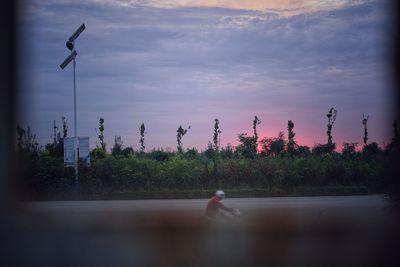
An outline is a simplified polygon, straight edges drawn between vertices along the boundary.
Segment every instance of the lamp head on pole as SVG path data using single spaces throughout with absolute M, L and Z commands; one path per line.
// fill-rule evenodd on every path
M 74 44 L 75 41 L 84 30 L 86 29 L 85 24 L 82 24 L 69 38 L 66 43 L 66 47 L 71 51 L 71 54 L 65 59 L 63 63 L 60 64 L 60 68 L 63 69 L 73 60 L 74 60 L 77 55 L 77 52 L 75 51 Z
M 63 69 L 77 56 L 77 52 L 75 50 L 60 64 L 60 68 Z
M 67 41 L 66 43 L 66 47 L 70 50 L 72 51 L 74 48 L 74 43 L 70 41 Z
M 69 39 L 70 42 L 74 42 L 75 39 L 78 38 L 79 35 L 84 31 L 86 27 L 85 28 L 85 24 L 82 24 L 71 36 Z

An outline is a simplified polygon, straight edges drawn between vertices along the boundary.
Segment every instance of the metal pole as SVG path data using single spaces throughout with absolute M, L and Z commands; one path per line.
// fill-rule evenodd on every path
M 75 162 L 75 183 L 77 187 L 79 185 L 78 174 L 78 148 L 77 129 L 77 113 L 76 94 L 76 65 L 75 56 L 73 59 L 73 71 L 74 91 L 74 142 Z
M 85 24 L 82 24 L 74 33 L 68 40 L 66 43 L 66 47 L 71 51 L 71 54 L 60 64 L 60 68 L 63 69 L 72 61 L 73 61 L 73 72 L 74 94 L 74 148 L 74 156 L 75 178 L 75 183 L 77 190 L 79 186 L 78 173 L 78 157 L 79 141 L 77 133 L 77 112 L 76 89 L 76 62 L 75 58 L 77 54 L 77 53 L 74 48 L 74 42 L 77 37 L 82 33 L 85 28 Z

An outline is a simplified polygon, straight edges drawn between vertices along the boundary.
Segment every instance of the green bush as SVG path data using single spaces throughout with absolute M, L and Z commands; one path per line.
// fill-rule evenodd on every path
M 147 153 L 130 153 L 118 155 L 112 155 L 96 148 L 92 153 L 92 161 L 90 167 L 81 166 L 79 172 L 80 190 L 84 193 L 124 192 L 162 190 L 203 190 L 213 188 L 237 189 L 242 188 L 259 188 L 271 192 L 294 192 L 298 188 L 311 188 L 365 186 L 369 191 L 380 192 L 387 189 L 385 183 L 392 180 L 395 167 L 391 165 L 392 159 L 391 154 L 379 153 L 372 154 L 356 152 L 350 155 L 337 153 L 311 154 L 292 156 L 288 155 L 246 158 L 240 156 L 224 157 L 217 151 L 213 151 L 212 157 L 206 153 L 198 153 L 194 148 L 184 153 L 166 152 L 158 149 Z M 39 154 L 22 152 L 17 155 L 21 166 L 20 170 L 21 184 L 37 194 L 46 195 L 72 191 L 74 183 L 74 168 L 64 168 L 63 159 L 51 156 L 47 153 L 43 152 Z

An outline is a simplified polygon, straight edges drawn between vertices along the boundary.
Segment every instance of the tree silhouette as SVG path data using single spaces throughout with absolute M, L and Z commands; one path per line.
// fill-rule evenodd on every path
M 260 152 L 264 155 L 273 156 L 279 156 L 283 154 L 285 150 L 285 145 L 284 134 L 281 130 L 278 134 L 278 137 L 274 138 L 266 138 L 268 137 L 263 138 L 260 142 L 262 147 L 262 152 Z
M 258 118 L 256 115 L 253 121 L 253 127 L 254 135 L 256 143 L 257 145 L 258 140 L 257 125 L 259 125 L 261 122 Z
M 100 132 L 100 134 L 98 134 L 98 137 L 100 141 L 100 145 L 102 150 L 105 151 L 106 149 L 106 143 L 104 141 L 104 120 L 105 119 L 101 118 L 99 120 L 99 128 L 98 128 Z M 97 134 L 97 129 L 96 132 Z
M 238 138 L 240 143 L 236 148 L 236 151 L 240 153 L 243 156 L 247 158 L 253 158 L 255 157 L 257 153 L 258 143 L 258 139 L 257 126 L 262 122 L 257 118 L 259 117 L 255 116 L 253 122 L 253 131 L 254 135 L 252 136 L 247 136 L 247 133 L 242 133 L 238 134 Z
M 68 128 L 67 121 L 65 116 L 62 116 L 63 130 L 63 139 L 67 137 L 68 135 Z
M 220 137 L 221 131 L 219 127 L 219 121 L 216 117 L 214 127 L 213 143 L 213 147 L 217 152 L 219 149 L 220 141 Z
M 180 125 L 178 129 L 177 130 L 177 148 L 179 153 L 182 153 L 183 149 L 182 144 L 182 138 L 187 132 L 190 128 L 190 127 L 189 125 L 188 129 L 183 129 L 181 125 Z
M 56 125 L 56 120 L 54 120 L 53 127 L 53 143 L 55 147 L 57 143 L 57 135 L 58 127 Z
M 53 130 L 53 143 L 49 143 L 45 145 L 45 148 L 48 152 L 50 156 L 59 157 L 63 157 L 64 149 L 64 138 L 67 136 L 68 132 L 68 128 L 66 119 L 63 115 L 62 119 L 63 129 L 63 135 L 59 132 L 59 128 L 56 126 L 56 122 L 54 119 Z
M 333 152 L 336 147 L 337 146 L 333 143 L 331 144 L 315 144 L 313 148 L 312 149 L 312 154 L 319 155 L 329 154 Z
M 328 141 L 328 145 L 331 146 L 332 144 L 332 128 L 335 121 L 336 120 L 337 110 L 332 107 L 329 111 L 327 115 L 326 115 L 328 119 L 327 130 Z
M 294 123 L 290 120 L 288 122 L 288 128 L 287 126 L 288 131 L 288 135 L 287 152 L 291 155 L 293 155 L 296 151 L 296 144 L 294 140 L 295 134 L 293 131 L 294 127 Z
M 364 146 L 362 152 L 366 157 L 370 157 L 372 155 L 376 155 L 382 152 L 382 150 L 376 142 L 372 142 Z
M 239 142 L 241 143 L 236 147 L 236 151 L 240 153 L 243 156 L 247 158 L 253 158 L 256 156 L 257 152 L 257 144 L 256 137 L 254 136 L 247 136 L 247 133 L 242 133 L 238 135 Z
M 357 141 L 352 143 L 343 143 L 342 151 L 342 155 L 346 157 L 352 157 L 357 154 L 356 149 L 358 145 Z
M 394 120 L 392 125 L 393 127 L 393 137 L 390 143 L 387 145 L 386 150 L 390 152 L 400 153 L 400 134 L 397 123 L 397 120 Z
M 120 155 L 122 154 L 123 146 L 123 142 L 121 136 L 115 136 L 114 141 L 114 145 L 112 149 L 112 155 Z
M 32 132 L 29 126 L 28 125 L 27 130 L 24 129 L 18 125 L 16 126 L 17 136 L 17 152 L 21 152 L 30 154 L 35 156 L 39 155 L 40 150 L 38 142 L 36 140 L 36 135 L 32 133 Z
M 141 136 L 139 141 L 140 145 L 140 151 L 143 153 L 145 149 L 145 142 L 144 135 L 146 134 L 145 130 L 145 126 L 143 122 L 140 127 L 139 126 L 140 136 Z
M 364 139 L 363 137 L 364 144 L 366 147 L 368 140 L 368 133 L 367 124 L 369 117 L 369 115 L 365 116 L 366 115 L 362 114 L 363 116 L 362 124 L 364 125 Z

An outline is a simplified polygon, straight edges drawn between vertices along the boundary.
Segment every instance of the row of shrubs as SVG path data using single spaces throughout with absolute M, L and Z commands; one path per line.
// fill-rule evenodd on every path
M 187 190 L 217 188 L 231 189 L 236 188 L 278 188 L 284 190 L 294 190 L 299 187 L 310 186 L 315 187 L 338 186 L 365 186 L 372 192 L 384 192 L 389 184 L 397 167 L 394 163 L 394 155 L 387 153 L 368 154 L 359 152 L 350 154 L 342 153 L 333 153 L 318 155 L 296 156 L 256 157 L 251 159 L 243 157 L 223 157 L 217 152 L 210 154 L 189 150 L 185 153 L 169 152 L 158 150 L 147 153 L 132 152 L 125 155 L 112 155 L 96 148 L 92 153 L 91 166 L 87 167 L 81 164 L 79 171 L 79 186 L 81 194 L 93 194 L 112 191 L 117 192 L 163 190 Z M 43 153 L 38 156 L 25 153 L 18 153 L 20 182 L 19 187 L 37 196 L 63 194 L 74 190 L 75 169 L 64 167 L 62 158 Z

